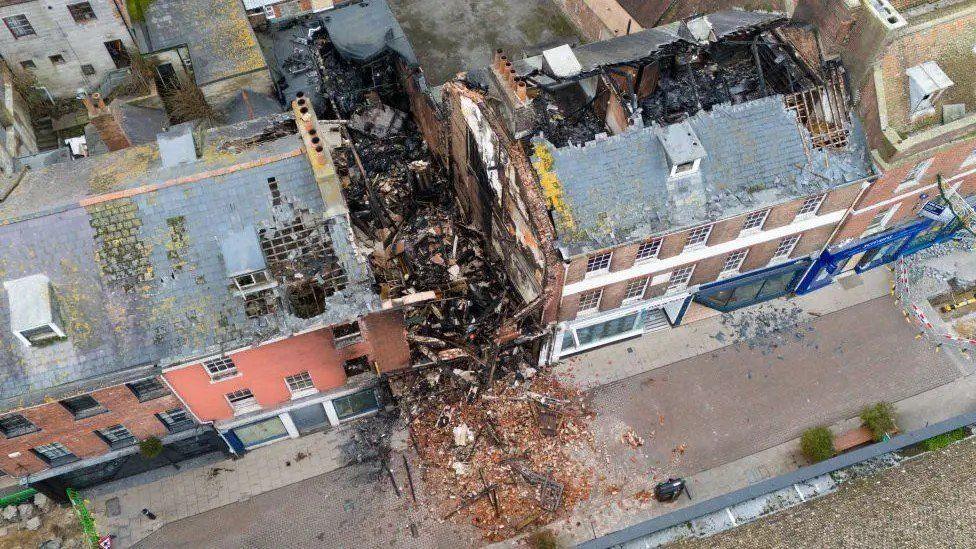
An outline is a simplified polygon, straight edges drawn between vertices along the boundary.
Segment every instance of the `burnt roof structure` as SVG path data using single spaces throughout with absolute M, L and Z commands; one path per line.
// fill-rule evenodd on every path
M 165 167 L 155 143 L 27 171 L 0 206 L 0 271 L 4 282 L 37 275 L 48 277 L 64 337 L 38 346 L 26 345 L 8 328 L 11 296 L 6 292 L 0 298 L 0 409 L 16 408 L 145 375 L 157 368 L 343 321 L 380 308 L 368 265 L 358 254 L 347 216 L 326 214 L 332 207 L 304 151 L 290 115 L 280 115 L 198 133 L 199 158 Z M 247 286 L 261 277 L 242 282 L 232 276 L 263 266 L 267 266 L 267 284 Z M 327 141 L 338 135 L 321 122 L 319 132 Z
M 508 75 L 497 64 L 467 74 L 468 83 L 490 92 L 509 131 L 528 146 L 535 170 L 552 212 L 560 248 L 570 256 L 687 228 L 861 181 L 873 175 L 862 128 L 850 114 L 844 67 L 836 62 L 811 67 L 792 46 L 791 37 L 805 31 L 782 14 L 727 10 L 574 48 L 563 47 L 511 63 Z M 527 87 L 524 100 L 515 91 Z

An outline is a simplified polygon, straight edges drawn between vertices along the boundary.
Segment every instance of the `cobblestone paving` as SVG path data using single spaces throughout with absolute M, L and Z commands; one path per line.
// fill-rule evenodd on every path
M 871 548 L 965 548 L 974 546 L 973 535 L 976 529 L 976 441 L 969 439 L 939 452 L 921 456 L 898 467 L 842 485 L 837 492 L 738 528 L 704 539 L 683 541 L 669 546 L 677 549 L 706 548 L 713 549 L 818 547 Z
M 167 525 L 134 546 L 141 549 L 220 549 L 380 548 L 385 547 L 408 548 L 471 547 L 479 545 L 480 537 L 449 522 L 442 523 L 423 509 L 423 486 L 416 485 L 421 505 L 413 506 L 407 479 L 399 456 L 394 456 L 394 473 L 404 494 L 398 497 L 389 480 L 376 463 L 353 465 L 256 496 L 244 502 L 235 503 Z M 411 533 L 411 522 L 416 526 L 417 537 Z M 419 474 L 413 470 L 414 481 L 419 482 Z
M 856 415 L 863 406 L 882 400 L 896 401 L 952 381 L 961 375 L 955 364 L 924 339 L 916 339 L 917 331 L 886 296 L 809 321 L 803 338 L 786 337 L 772 349 L 768 343 L 758 347 L 742 342 L 608 385 L 594 391 L 598 440 L 615 441 L 629 427 L 646 440 L 638 465 L 664 468 L 667 474 L 690 475 L 797 438 L 806 427 L 832 423 Z

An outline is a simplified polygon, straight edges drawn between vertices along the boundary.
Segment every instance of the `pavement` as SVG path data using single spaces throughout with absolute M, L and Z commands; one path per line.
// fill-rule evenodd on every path
M 541 48 L 579 42 L 579 34 L 551 0 L 390 0 L 390 6 L 407 35 L 424 69 L 426 77 L 432 85 L 439 85 L 452 78 L 459 72 L 487 65 L 495 48 L 503 48 L 511 58 L 519 58 L 523 53 L 532 54 L 539 53 Z
M 242 502 L 259 495 L 345 466 L 347 462 L 341 447 L 348 443 L 353 426 L 349 425 L 295 439 L 289 439 L 256 449 L 237 459 L 228 459 L 218 452 L 178 463 L 180 468 L 166 467 L 85 490 L 83 494 L 95 518 L 99 534 L 114 534 L 115 547 L 128 547 L 170 523 L 229 505 Z M 151 521 L 140 513 L 145 507 L 158 517 Z M 237 528 L 228 526 L 233 532 Z

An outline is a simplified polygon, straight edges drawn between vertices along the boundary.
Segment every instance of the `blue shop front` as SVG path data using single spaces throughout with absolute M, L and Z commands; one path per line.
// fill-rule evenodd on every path
M 795 293 L 799 295 L 806 294 L 831 284 L 836 277 L 849 272 L 860 273 L 891 262 L 951 238 L 962 227 L 957 219 L 951 218 L 944 222 L 944 215 L 942 219 L 923 219 L 873 235 L 839 248 L 825 250 L 816 260 L 796 288 Z
M 727 312 L 787 295 L 795 290 L 798 284 L 813 262 L 810 258 L 801 258 L 734 277 L 703 285 L 694 296 L 695 301 L 712 309 Z

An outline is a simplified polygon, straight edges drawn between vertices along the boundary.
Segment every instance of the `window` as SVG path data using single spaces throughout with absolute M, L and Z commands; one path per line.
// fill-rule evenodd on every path
M 75 419 L 82 419 L 103 413 L 108 411 L 89 395 L 80 396 L 60 401 L 61 405 L 65 407 L 68 411 L 72 413 Z
M 632 302 L 641 299 L 644 295 L 649 279 L 650 278 L 645 277 L 640 279 L 632 280 L 628 283 L 624 298 L 624 302 Z
M 918 185 L 927 170 L 932 163 L 934 159 L 928 159 L 915 165 L 909 173 L 905 177 L 901 183 L 896 187 L 894 192 L 897 193 L 905 189 Z
M 344 370 L 347 377 L 351 377 L 371 371 L 369 359 L 367 355 L 364 355 L 359 357 L 345 361 L 343 365 Z
M 667 290 L 668 292 L 683 289 L 687 286 L 691 278 L 695 268 L 694 263 L 677 269 L 672 271 Z
M 165 396 L 170 393 L 158 378 L 152 377 L 127 384 L 127 386 L 134 394 L 140 402 L 144 402 Z
M 89 2 L 79 2 L 81 3 L 69 4 L 66 6 L 73 19 L 78 23 L 82 23 L 96 19 L 96 16 Z
M 887 210 L 881 210 L 872 218 L 862 236 L 867 236 L 881 231 L 884 229 L 888 222 L 894 214 L 900 204 L 896 204 Z
M 39 431 L 39 428 L 20 414 L 10 414 L 0 418 L 0 430 L 6 438 L 11 438 Z
M 745 259 L 748 254 L 748 249 L 746 249 L 733 251 L 728 255 L 721 270 L 721 274 L 730 274 L 739 272 L 739 270 Z
M 657 238 L 641 243 L 638 249 L 636 257 L 637 262 L 649 260 L 657 257 L 660 251 L 662 240 L 661 238 Z
M 63 336 L 56 331 L 49 325 L 45 325 L 34 328 L 20 331 L 20 334 L 29 341 L 30 345 L 35 346 L 43 345 L 45 344 L 62 338 Z
M 270 281 L 266 271 L 256 271 L 258 272 L 248 273 L 235 277 L 235 282 L 239 290 L 245 291 L 266 285 Z
M 962 163 L 960 167 L 964 168 L 976 165 L 976 149 L 974 149 L 967 157 Z
M 373 389 L 369 389 L 334 399 L 332 403 L 339 421 L 355 416 L 370 412 L 379 409 L 379 404 Z
M 235 415 L 246 413 L 255 410 L 260 409 L 260 406 L 249 389 L 245 388 L 226 394 L 227 399 L 232 408 Z
M 358 342 L 362 340 L 360 327 L 358 321 L 333 326 L 333 334 L 336 348 L 341 348 Z
M 670 177 L 674 178 L 681 177 L 692 174 L 698 171 L 700 163 L 700 159 L 696 159 L 691 161 L 676 164 L 672 166 Z
M 49 444 L 36 447 L 31 451 L 42 460 L 46 462 L 49 466 L 54 467 L 76 461 L 79 459 L 62 444 L 57 442 L 54 442 Z
M 90 64 L 82 64 L 81 67 L 81 71 L 84 76 L 92 76 L 96 74 L 94 66 Z
M 3 18 L 3 20 L 9 30 L 16 40 L 18 39 L 36 34 L 33 28 L 25 15 L 21 14 Z
M 742 228 L 742 231 L 747 231 L 753 229 L 761 229 L 769 214 L 770 210 L 766 209 L 761 211 L 753 212 L 748 215 Z
M 799 219 L 803 216 L 811 216 L 816 214 L 825 198 L 827 195 L 818 195 L 806 199 L 802 204 L 795 217 Z
M 797 234 L 782 239 L 779 243 L 773 255 L 774 260 L 779 259 L 788 258 L 793 252 L 801 237 L 801 235 Z
M 689 231 L 686 243 L 684 248 L 700 247 L 705 245 L 712 229 L 712 225 L 706 225 L 704 226 L 698 227 Z
M 60 54 L 50 55 L 49 58 L 50 62 L 54 65 L 62 65 L 66 63 L 65 58 Z
M 612 256 L 612 252 L 608 252 L 595 255 L 588 258 L 587 261 L 586 274 L 608 272 Z
M 602 296 L 603 288 L 587 292 L 583 292 L 580 296 L 579 301 L 578 314 L 598 310 Z
M 121 424 L 120 424 L 94 431 L 110 448 L 114 450 L 134 445 L 138 442 L 129 430 Z
M 26 70 L 31 70 L 36 68 L 36 65 L 33 60 L 25 60 L 20 63 L 21 67 Z
M 181 408 L 176 408 L 155 414 L 156 416 L 166 427 L 170 433 L 186 430 L 193 427 L 194 423 L 185 410 Z
M 286 377 L 285 381 L 293 397 L 303 396 L 316 393 L 317 392 L 310 375 L 308 371 Z
M 204 361 L 203 365 L 213 381 L 229 378 L 237 375 L 238 371 L 231 357 L 225 356 Z

